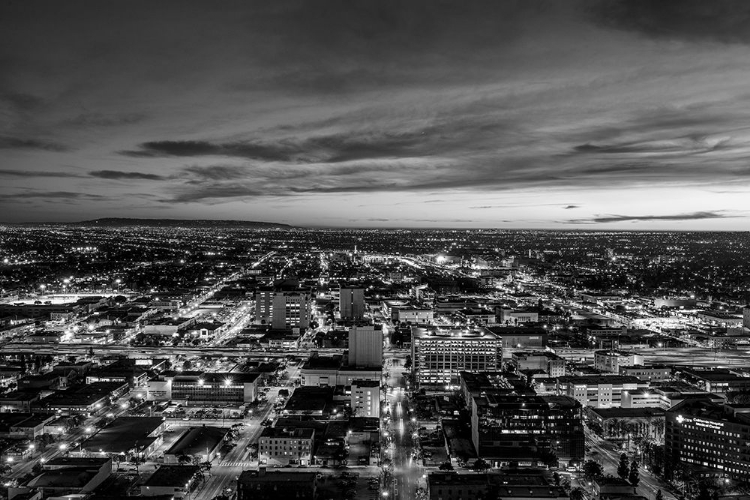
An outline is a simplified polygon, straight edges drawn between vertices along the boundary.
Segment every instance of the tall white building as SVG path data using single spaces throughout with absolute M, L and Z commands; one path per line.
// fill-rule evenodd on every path
M 364 289 L 360 287 L 341 287 L 339 291 L 339 304 L 340 314 L 342 319 L 363 319 L 365 311 Z
M 354 367 L 381 367 L 383 360 L 383 333 L 380 325 L 375 326 L 371 325 L 353 326 L 349 333 L 349 348 L 348 365 Z

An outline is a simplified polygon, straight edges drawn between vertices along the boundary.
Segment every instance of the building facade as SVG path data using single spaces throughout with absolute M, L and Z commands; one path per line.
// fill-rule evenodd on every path
M 341 287 L 339 291 L 339 306 L 341 318 L 347 320 L 354 320 L 363 319 L 365 311 L 364 289 L 360 287 Z
M 473 330 L 429 328 L 413 327 L 411 352 L 413 364 L 413 371 L 416 375 L 416 380 L 419 386 L 429 385 L 433 386 L 458 385 L 461 371 L 477 372 L 498 370 L 502 362 L 502 342 L 500 338 L 485 328 Z
M 311 465 L 314 441 L 314 428 L 301 428 L 289 429 L 269 427 L 264 427 L 258 442 L 258 451 L 260 463 L 272 465 L 281 464 Z
M 351 385 L 351 406 L 354 417 L 373 417 L 378 418 L 380 415 L 380 381 L 364 380 L 354 380 Z
M 348 365 L 352 367 L 381 367 L 383 362 L 383 345 L 384 339 L 381 325 L 366 325 L 364 326 L 353 326 L 349 333 L 349 344 Z

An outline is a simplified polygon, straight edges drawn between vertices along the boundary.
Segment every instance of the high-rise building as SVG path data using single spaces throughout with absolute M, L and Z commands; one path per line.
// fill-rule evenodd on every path
M 705 474 L 711 471 L 717 476 L 743 481 L 750 479 L 750 416 L 745 408 L 724 405 L 705 400 L 687 400 L 672 407 L 666 414 L 665 454 L 671 464 L 683 464 Z
M 307 328 L 310 322 L 311 308 L 311 300 L 310 293 L 304 289 L 297 291 L 285 291 L 275 292 L 273 299 L 273 311 L 271 320 L 272 328 L 276 329 L 303 328 Z
M 381 367 L 383 360 L 383 334 L 381 325 L 366 325 L 362 326 L 353 326 L 349 333 L 349 344 L 348 365 L 352 367 Z
M 342 319 L 353 319 L 355 320 L 364 318 L 365 307 L 364 294 L 364 289 L 360 287 L 341 287 L 339 291 L 339 304 L 340 314 Z
M 262 287 L 257 289 L 255 296 L 255 323 L 265 325 L 270 324 L 273 311 L 273 303 L 274 289 L 271 287 Z
M 479 328 L 474 330 L 458 329 L 446 329 L 435 327 L 412 327 L 412 353 L 413 366 L 418 385 L 459 385 L 459 372 L 463 371 L 478 372 L 499 370 L 502 363 L 502 340 L 486 328 Z

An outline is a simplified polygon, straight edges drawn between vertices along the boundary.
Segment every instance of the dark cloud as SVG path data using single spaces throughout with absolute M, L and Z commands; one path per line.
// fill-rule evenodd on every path
M 64 125 L 76 127 L 111 127 L 134 124 L 144 121 L 147 117 L 147 115 L 139 113 L 106 114 L 100 113 L 83 113 L 63 122 Z
M 613 223 L 622 222 L 653 221 L 685 221 L 711 219 L 717 219 L 732 218 L 737 216 L 726 214 L 720 211 L 701 211 L 697 212 L 671 215 L 651 215 L 639 216 L 617 215 L 604 216 L 587 219 L 579 219 L 567 221 L 569 223 L 581 224 L 594 223 Z
M 86 200 L 93 201 L 111 199 L 106 196 L 88 193 L 65 191 L 23 191 L 25 192 L 20 192 L 5 194 L 1 195 L 3 199 L 25 199 L 32 198 L 52 200 Z
M 44 177 L 53 178 L 77 178 L 82 176 L 74 173 L 61 171 L 40 171 L 24 170 L 4 169 L 0 169 L 0 177 L 30 178 L 40 178 Z
M 15 92 L 6 92 L 1 94 L 0 95 L 0 102 L 7 104 L 13 109 L 17 111 L 24 112 L 35 110 L 41 108 L 45 102 L 42 98 L 31 94 Z
M 128 172 L 112 170 L 102 170 L 98 171 L 93 171 L 89 172 L 89 176 L 103 179 L 120 180 L 145 180 L 160 181 L 165 180 L 168 178 L 160 175 L 138 172 Z
M 54 152 L 65 152 L 70 150 L 70 148 L 64 145 L 56 143 L 37 139 L 21 138 L 5 136 L 0 136 L 0 149 L 40 150 Z
M 252 174 L 245 167 L 232 165 L 215 165 L 213 166 L 190 166 L 182 168 L 182 172 L 186 175 L 193 178 L 190 182 L 195 183 L 201 183 L 205 181 L 228 181 L 246 178 Z
M 714 41 L 728 43 L 750 43 L 750 4 L 743 0 L 712 0 L 708 2 L 701 0 L 597 0 L 591 4 L 591 13 L 596 22 L 608 27 L 637 32 L 659 38 Z

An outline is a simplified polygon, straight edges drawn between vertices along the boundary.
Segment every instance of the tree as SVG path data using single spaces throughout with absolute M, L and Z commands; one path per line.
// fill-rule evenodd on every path
M 553 476 L 553 478 L 555 485 L 559 487 L 561 484 L 561 477 L 559 473 L 558 472 L 554 472 L 552 478 Z
M 182 465 L 186 465 L 191 464 L 193 460 L 191 456 L 183 454 L 178 456 L 178 463 Z
M 206 472 L 210 474 L 210 470 L 211 472 L 212 465 L 210 461 L 205 461 L 200 464 L 200 468 L 202 472 L 206 473 Z
M 597 462 L 592 460 L 587 460 L 583 465 L 583 470 L 585 478 L 590 481 L 602 477 L 604 474 L 604 472 L 601 464 Z
M 630 474 L 630 470 L 628 458 L 626 454 L 622 452 L 617 470 L 617 475 L 622 479 L 626 480 Z
M 656 495 L 655 500 L 664 500 L 664 496 L 663 495 L 662 490 L 658 490 Z
M 477 472 L 483 472 L 490 468 L 490 464 L 488 463 L 483 459 L 482 458 L 478 458 L 474 463 L 472 469 Z
M 634 459 L 630 465 L 629 475 L 628 476 L 628 480 L 633 486 L 637 487 L 640 481 L 639 473 L 638 464 Z
M 451 471 L 455 469 L 453 467 L 451 463 L 452 462 L 446 461 L 439 466 L 439 470 L 446 471 Z

